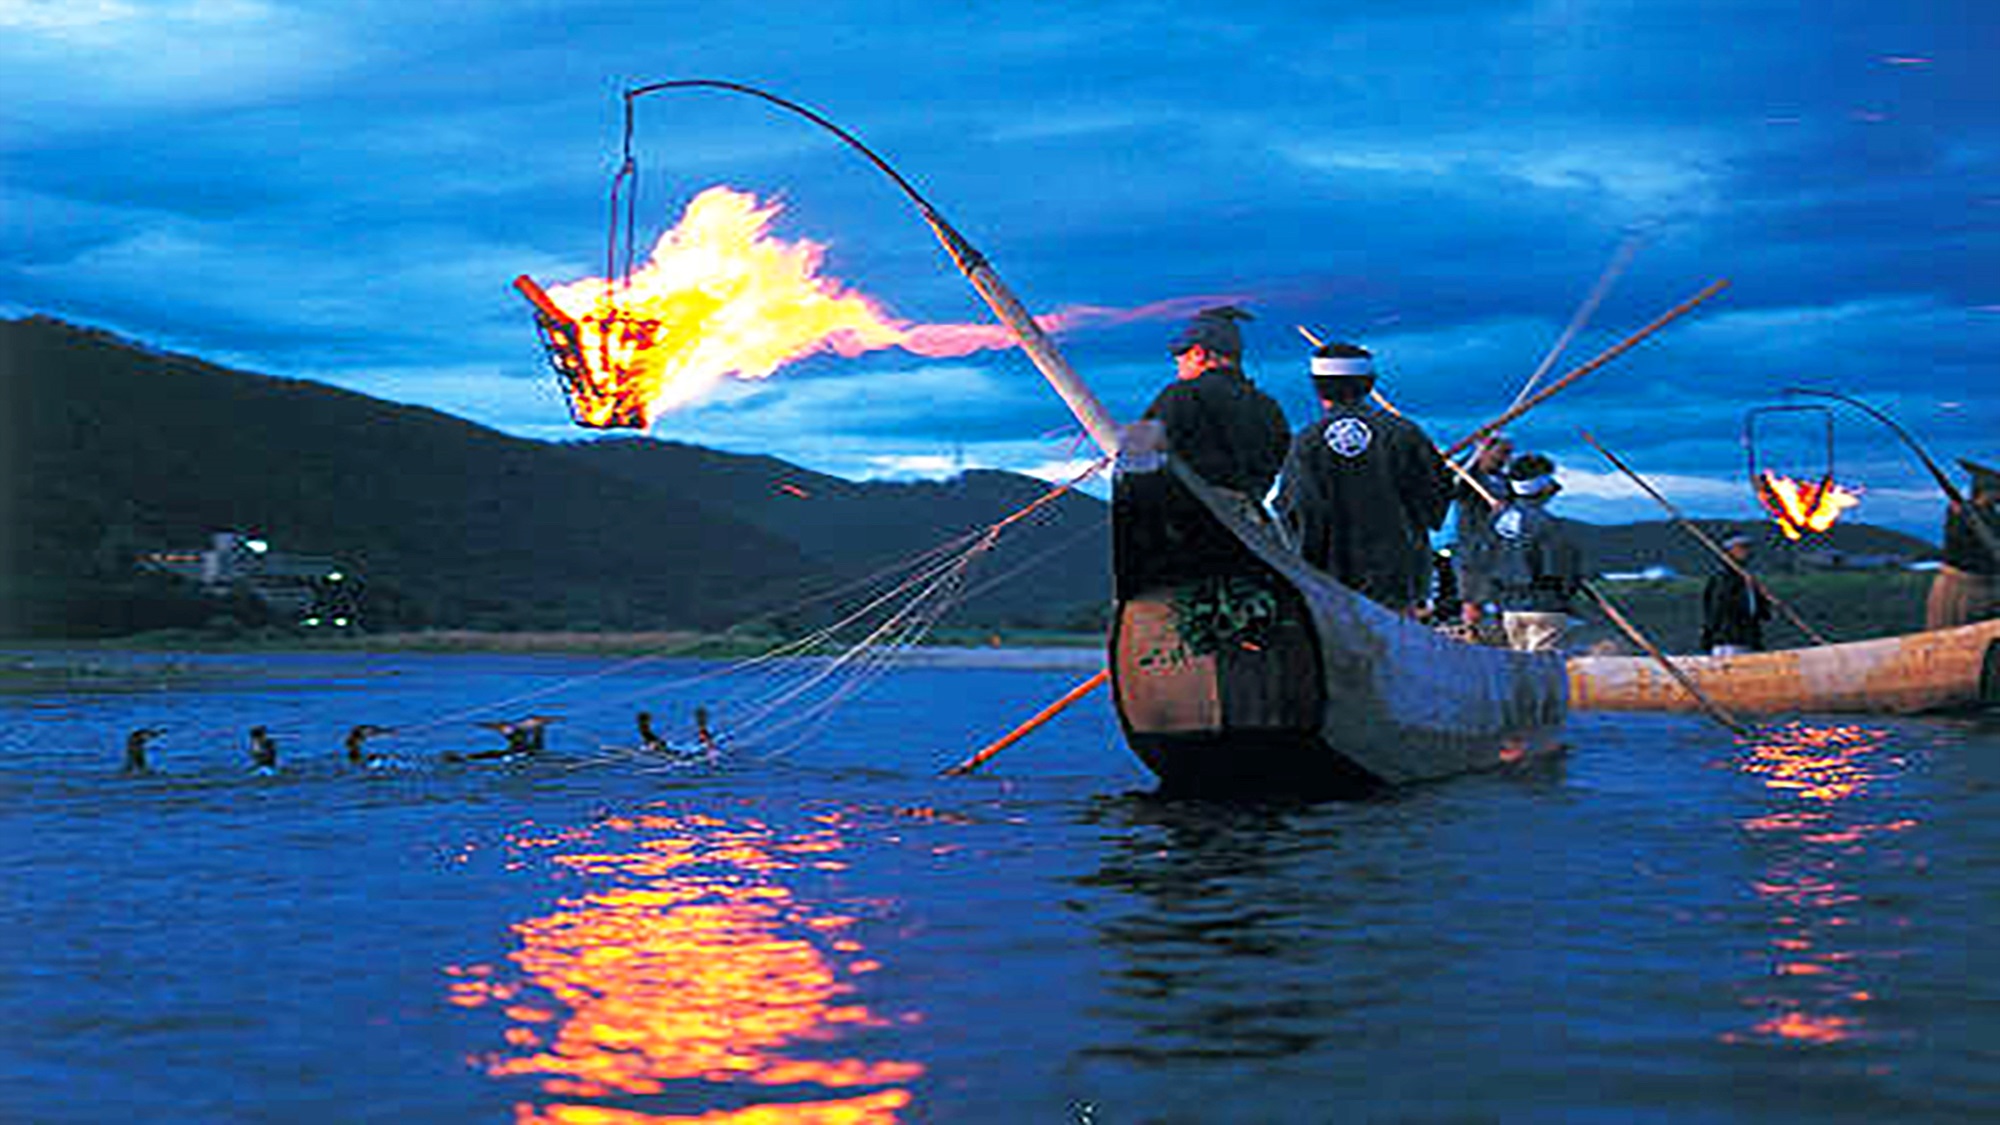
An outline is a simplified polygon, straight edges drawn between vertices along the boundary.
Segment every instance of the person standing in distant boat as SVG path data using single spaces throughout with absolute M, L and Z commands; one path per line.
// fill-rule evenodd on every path
M 1568 531 L 1567 522 L 1547 511 L 1547 504 L 1560 490 L 1552 460 L 1540 454 L 1526 453 L 1515 459 L 1507 471 L 1513 500 L 1494 517 L 1495 549 L 1492 577 L 1509 647 L 1523 652 L 1559 651 L 1567 631 L 1573 599 L 1582 586 L 1581 555 Z
M 1926 604 L 1926 628 L 1933 630 L 1951 628 L 2000 616 L 2000 561 L 1975 529 L 1974 520 L 1983 520 L 1986 528 L 2000 535 L 2000 471 L 1961 458 L 1960 464 L 1972 475 L 1967 503 L 1950 505 L 1943 533 L 1942 564 L 1933 581 Z
M 1771 603 L 1762 591 L 1744 578 L 1735 567 L 1725 566 L 1707 580 L 1703 593 L 1703 624 L 1700 642 L 1702 648 L 1714 656 L 1731 656 L 1764 650 L 1763 625 L 1772 615 Z M 1726 538 L 1721 545 L 1732 560 L 1746 568 L 1753 549 L 1753 541 L 1749 535 L 1737 533 Z
M 1432 443 L 1417 424 L 1369 400 L 1377 379 L 1371 353 L 1357 345 L 1335 342 L 1318 347 L 1311 360 L 1312 381 L 1325 413 L 1320 420 L 1301 429 L 1291 440 L 1275 507 L 1303 559 L 1356 591 L 1393 610 L 1408 611 L 1426 596 L 1433 566 L 1428 533 L 1442 526 L 1452 495 L 1447 469 Z
M 1113 485 L 1114 571 L 1118 596 L 1127 597 L 1149 588 L 1241 573 L 1253 567 L 1252 556 L 1238 539 L 1210 515 L 1200 500 L 1162 469 L 1161 453 L 1178 461 L 1250 518 L 1262 518 L 1262 502 L 1284 462 L 1290 428 L 1277 402 L 1255 386 L 1243 372 L 1241 323 L 1251 316 L 1234 306 L 1216 306 L 1197 313 L 1169 345 L 1176 364 L 1176 380 L 1158 393 L 1138 423 L 1128 428 Z

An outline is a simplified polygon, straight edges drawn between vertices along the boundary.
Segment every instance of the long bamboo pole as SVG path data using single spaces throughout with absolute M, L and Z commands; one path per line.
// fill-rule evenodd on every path
M 633 106 L 638 98 L 662 91 L 696 89 L 724 91 L 756 98 L 810 121 L 854 149 L 894 183 L 916 207 L 957 266 L 995 315 L 1014 332 L 1024 351 L 1106 455 L 1117 452 L 1119 427 L 1107 409 L 1064 359 L 1051 340 L 992 269 L 987 261 L 902 174 L 853 134 L 815 110 L 752 85 L 718 79 L 678 79 L 647 84 L 625 91 L 627 162 L 631 164 L 630 141 L 633 130 Z
M 1641 245 L 1642 239 L 1637 235 L 1630 235 L 1621 243 L 1613 258 L 1576 311 L 1565 329 L 1521 388 L 1510 405 L 1518 405 L 1529 396 L 1588 321 L 1611 287 L 1629 264 Z
M 941 776 L 964 776 L 973 773 L 991 758 L 1028 735 L 1108 681 L 1111 670 L 1105 668 L 1073 687 L 1068 692 L 1014 729 L 963 761 L 943 771 Z
M 2000 559 L 2000 532 L 1989 523 L 1985 515 L 1962 494 L 1944 471 L 1913 436 L 1886 413 L 1860 400 L 1840 393 L 1810 388 L 1787 387 L 1784 393 L 1830 398 L 1856 408 L 1891 430 L 1919 460 L 1932 476 L 1949 501 L 1966 513 L 1969 526 L 1989 553 Z
M 1745 567 L 1709 535 L 1690 520 L 1668 499 L 1643 477 L 1581 427 L 1578 431 L 1584 441 L 1596 450 L 1661 506 L 1679 527 L 1689 534 L 1778 608 L 1791 623 L 1819 645 L 1832 643 L 1802 618 L 1792 606 L 1773 591 L 1756 575 Z
M 1649 638 L 1605 595 L 1594 585 L 1586 581 L 1581 583 L 1581 587 L 1613 624 L 1664 668 L 1710 717 L 1739 736 L 1748 733 L 1748 728 L 1701 690 L 1687 673 L 1676 664 Z
M 1719 279 L 1594 358 L 1569 372 L 1474 431 L 1444 451 L 1447 458 L 1454 455 L 1524 414 L 1584 376 L 1598 369 L 1718 293 L 1731 283 L 1726 279 Z

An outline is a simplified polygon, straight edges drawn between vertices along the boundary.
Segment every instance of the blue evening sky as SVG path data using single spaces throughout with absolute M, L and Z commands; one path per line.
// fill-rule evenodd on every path
M 0 314 L 52 314 L 256 371 L 321 380 L 540 438 L 576 438 L 510 279 L 523 271 L 552 283 L 600 271 L 623 88 L 670 77 L 721 77 L 764 85 L 820 109 L 873 144 L 919 183 L 1035 310 L 1237 292 L 1250 297 L 1249 372 L 1301 423 L 1311 415 L 1300 322 L 1375 348 L 1388 393 L 1444 443 L 1505 408 L 1626 238 L 1641 239 L 1635 258 L 1557 370 L 1581 361 L 1718 276 L 1734 285 L 1707 308 L 1530 415 L 1513 432 L 1562 463 L 1570 513 L 1602 521 L 1655 517 L 1575 436 L 1586 425 L 1698 515 L 1751 515 L 1741 439 L 1744 413 L 1798 382 L 1837 388 L 1892 411 L 1940 457 L 2000 457 L 2000 81 L 2000 6 L 1981 3 L 1360 0 L 1346 4 L 368 1 L 0 0 Z M 659 421 L 657 436 L 776 456 L 852 477 L 944 472 L 960 464 L 1053 472 L 1071 453 L 1067 414 L 1018 352 L 933 362 L 891 350 L 856 360 L 817 358 Z M 825 135 L 750 100 L 696 92 L 640 102 L 641 238 L 651 238 L 701 189 L 719 182 L 787 201 L 779 233 L 830 243 L 828 270 L 913 321 L 977 320 L 984 310 L 888 183 Z M 1934 536 L 1943 503 L 1911 457 L 1855 415 L 1837 421 L 1839 477 L 1868 492 L 1859 517 Z M 1133 416 L 1169 376 L 1164 323 L 1074 333 L 1062 343 L 1115 415 Z M 1765 454 L 1800 475 L 1817 474 L 1821 452 L 1780 417 Z

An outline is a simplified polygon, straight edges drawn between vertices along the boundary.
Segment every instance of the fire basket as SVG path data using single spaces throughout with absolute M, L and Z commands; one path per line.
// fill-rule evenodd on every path
M 600 364 L 594 368 L 587 353 L 583 326 L 555 303 L 538 283 L 524 273 L 516 278 L 513 285 L 530 303 L 547 360 L 561 384 L 574 422 L 583 427 L 605 429 L 622 428 L 645 429 L 648 423 L 640 403 L 616 400 L 609 392 L 609 384 L 622 374 L 608 347 L 614 325 L 606 324 L 600 334 L 605 343 L 598 349 Z
M 1752 408 L 1745 415 L 1743 439 L 1751 485 L 1758 501 L 1787 539 L 1798 540 L 1804 532 L 1822 533 L 1830 529 L 1842 511 L 1854 504 L 1855 496 L 1836 483 L 1832 411 L 1823 406 L 1788 404 Z M 1758 423 L 1766 415 L 1804 415 L 1821 423 L 1824 462 L 1817 480 L 1795 478 L 1759 464 Z

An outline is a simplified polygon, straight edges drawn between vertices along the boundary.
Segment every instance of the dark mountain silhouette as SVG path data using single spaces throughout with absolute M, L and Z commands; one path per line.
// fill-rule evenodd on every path
M 791 540 L 825 575 L 867 575 L 983 528 L 1049 493 L 1048 482 L 1007 472 L 972 470 L 945 481 L 856 482 L 807 470 L 772 457 L 732 454 L 690 445 L 644 438 L 619 438 L 565 445 L 582 463 L 649 488 L 692 491 L 703 500 L 771 534 Z M 1106 504 L 1086 494 L 1070 490 L 1011 527 L 967 580 L 974 591 L 962 615 L 968 623 L 1053 625 L 1090 624 L 1109 593 L 1109 530 Z
M 537 628 L 718 627 L 1003 515 L 1046 489 L 1040 481 L 986 472 L 946 485 L 853 484 L 778 462 L 644 440 L 554 444 L 515 438 L 433 410 L 398 405 L 310 382 L 251 374 L 145 348 L 103 333 L 39 317 L 0 323 L 0 465 L 7 486 L 0 490 L 0 634 L 91 635 L 186 621 L 216 607 L 199 603 L 167 613 L 171 583 L 135 576 L 129 562 L 137 551 L 203 543 L 215 529 L 250 530 L 285 550 L 333 556 L 366 579 L 373 624 Z M 1063 559 L 966 607 L 976 619 L 1058 621 L 1102 600 L 1102 505 L 1085 497 L 1065 497 L 1067 545 L 1039 529 L 997 551 L 980 572 L 988 576 L 1056 546 Z
M 1717 541 L 1737 531 L 1751 536 L 1758 543 L 1754 565 L 1758 570 L 1783 570 L 1826 565 L 1829 553 L 1859 564 L 1878 557 L 1912 561 L 1938 556 L 1935 545 L 1891 529 L 1863 524 L 1838 524 L 1828 533 L 1795 543 L 1785 541 L 1770 521 L 1695 520 L 1695 524 Z M 1580 541 L 1593 569 L 1600 571 L 1630 571 L 1661 564 L 1683 575 L 1706 574 L 1722 565 L 1690 535 L 1669 521 L 1648 521 L 1619 525 L 1581 525 Z
M 1049 492 L 1048 483 L 1007 472 L 971 471 L 945 482 L 853 482 L 777 460 L 640 437 L 557 443 L 518 439 L 430 409 L 398 405 L 314 383 L 239 372 L 38 316 L 0 326 L 0 635 L 107 635 L 172 624 L 198 624 L 219 610 L 254 617 L 254 606 L 193 597 L 183 584 L 133 571 L 135 552 L 203 543 L 214 530 L 254 531 L 284 550 L 332 556 L 366 580 L 365 615 L 373 627 L 606 628 L 717 627 L 836 588 L 984 527 Z M 1010 531 L 970 576 L 975 595 L 951 619 L 962 625 L 1088 627 L 1102 621 L 1109 590 L 1107 505 L 1074 491 L 1058 497 Z M 1660 563 L 1688 575 L 1712 568 L 1701 549 L 1670 523 L 1579 527 L 1579 536 L 1595 570 L 1629 570 Z M 1929 543 L 1882 528 L 1842 525 L 1812 548 L 1913 558 L 1935 555 Z M 839 601 L 791 611 L 783 620 L 795 626 L 840 610 Z M 1769 525 L 1702 521 L 1712 531 L 1741 528 L 1770 539 Z M 1781 568 L 1796 552 L 1772 545 L 1759 566 Z

